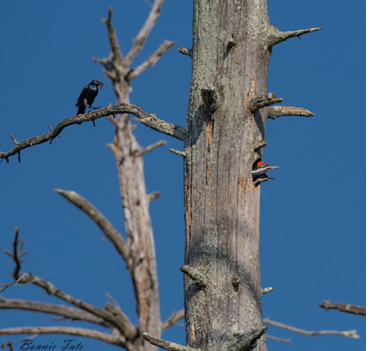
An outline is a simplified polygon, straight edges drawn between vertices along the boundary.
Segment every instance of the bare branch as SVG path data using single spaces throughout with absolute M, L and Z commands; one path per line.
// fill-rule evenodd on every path
M 0 286 L 4 286 L 4 287 L 0 289 L 0 293 L 1 292 L 5 291 L 8 287 L 15 285 L 19 282 L 26 277 L 26 274 L 22 274 L 24 275 L 21 275 L 18 279 L 11 283 L 7 284 L 0 284 Z M 8 252 L 7 249 L 6 251 Z M 1 300 L 1 296 L 0 298 Z
M 200 286 L 200 287 L 205 288 L 207 284 L 207 279 L 206 275 L 202 273 L 198 270 L 190 266 L 186 265 L 180 267 L 180 270 L 191 278 L 194 282 Z
M 112 25 L 112 8 L 113 7 L 109 6 L 108 19 L 101 19 L 107 26 L 109 40 L 111 49 L 110 53 L 109 58 L 99 59 L 93 57 L 93 61 L 100 64 L 104 66 L 104 70 L 103 71 L 109 79 L 116 80 L 114 79 L 119 79 L 119 76 L 124 76 L 127 72 L 129 70 L 122 66 L 122 56 L 114 28 Z
M 22 281 L 21 283 L 24 282 L 25 277 L 24 275 L 20 276 L 21 266 L 24 261 L 21 261 L 21 256 L 22 256 L 28 252 L 22 253 L 21 252 L 21 251 L 23 247 L 23 242 L 19 237 L 19 229 L 17 226 L 15 229 L 15 235 L 13 243 L 13 253 L 11 253 L 7 250 L 4 250 L 6 254 L 8 254 L 13 260 L 15 264 L 15 267 L 13 271 L 12 275 L 15 280 L 15 283 Z M 17 246 L 20 244 L 20 247 Z
M 81 300 L 78 300 L 56 288 L 53 284 L 33 275 L 30 272 L 27 276 L 27 281 L 32 283 L 44 289 L 47 293 L 55 296 L 73 305 L 107 321 L 119 329 L 122 334 L 126 339 L 130 339 L 134 337 L 137 332 L 135 327 L 131 323 L 128 319 L 124 320 L 123 316 L 118 315 L 114 315 L 103 310 L 93 305 L 88 303 Z
M 274 288 L 272 287 L 269 287 L 265 288 L 261 290 L 262 294 L 263 295 L 274 290 Z
M 155 199 L 160 198 L 161 195 L 160 192 L 152 192 L 152 193 L 147 195 L 148 201 L 149 202 L 153 201 Z
M 144 148 L 143 148 L 139 154 L 139 156 L 141 156 L 147 153 L 152 151 L 157 148 L 164 146 L 167 142 L 163 140 L 161 140 L 159 141 Z
M 110 344 L 116 345 L 121 347 L 126 348 L 125 339 L 122 337 L 100 332 L 93 330 L 81 328 L 69 327 L 19 327 L 21 328 L 16 328 L 0 329 L 0 336 L 5 335 L 30 334 L 67 334 L 92 338 L 100 340 Z
M 110 43 L 112 59 L 113 63 L 120 64 L 122 60 L 122 56 L 120 50 L 120 46 L 119 46 L 115 31 L 112 25 L 112 8 L 113 7 L 109 6 L 108 18 L 106 19 L 102 19 L 103 22 L 107 25 L 108 35 Z
M 331 331 L 327 330 L 317 331 L 308 331 L 290 326 L 278 322 L 272 321 L 269 319 L 271 318 L 267 318 L 263 320 L 263 323 L 269 325 L 277 327 L 283 329 L 288 330 L 293 332 L 311 336 L 324 335 L 339 335 L 352 338 L 360 338 L 358 334 L 357 336 L 356 330 L 346 331 Z
M 303 30 L 289 31 L 283 32 L 272 26 L 271 27 L 268 36 L 268 45 L 271 47 L 284 41 L 294 37 L 299 37 L 302 35 L 313 32 L 318 31 L 324 29 L 320 27 L 316 28 L 305 29 Z
M 166 350 L 173 351 L 193 351 L 198 350 L 200 349 L 195 349 L 168 341 L 158 338 L 152 336 L 148 333 L 144 333 L 140 336 L 144 339 L 153 345 L 160 347 Z
M 15 351 L 14 350 L 13 346 L 12 341 L 7 341 L 9 342 L 5 342 L 1 344 L 1 348 L 6 348 L 4 347 L 9 346 L 9 350 L 11 351 Z
M 169 123 L 157 118 L 154 114 L 150 117 L 142 118 L 134 118 L 132 119 L 133 121 L 141 123 L 154 130 L 162 133 L 176 138 L 182 141 L 184 141 L 186 133 L 185 129 L 177 125 Z
M 267 117 L 270 118 L 275 119 L 276 117 L 289 116 L 297 116 L 310 117 L 314 116 L 314 113 L 302 108 L 293 107 L 289 106 L 273 106 L 267 108 L 268 113 Z
M 128 82 L 129 82 L 140 75 L 141 73 L 151 66 L 153 67 L 161 57 L 161 56 L 174 46 L 175 42 L 165 40 L 163 44 L 150 56 L 140 65 L 134 69 L 130 70 L 126 78 Z
M 130 249 L 127 244 L 123 238 L 119 233 L 110 223 L 99 210 L 95 208 L 92 204 L 75 192 L 73 191 L 65 191 L 61 189 L 54 189 L 54 191 L 58 193 L 67 199 L 71 203 L 88 215 L 99 227 L 105 235 L 113 244 L 118 252 L 121 256 L 128 267 L 131 266 Z
M 181 156 L 186 157 L 186 152 L 184 151 L 179 151 L 175 149 L 171 148 L 169 150 L 173 153 L 179 156 Z
M 90 313 L 79 309 L 61 305 L 45 303 L 27 300 L 7 299 L 0 297 L 0 309 L 16 309 L 32 311 L 51 314 L 58 315 L 74 320 L 81 320 L 100 325 L 105 327 L 109 327 L 109 324 L 105 320 Z
M 19 280 L 22 283 L 32 283 L 44 289 L 49 294 L 51 294 L 81 309 L 91 313 L 96 316 L 103 319 L 117 327 L 122 334 L 127 339 L 132 339 L 137 333 L 137 331 L 128 318 L 122 313 L 109 313 L 103 310 L 81 300 L 78 300 L 56 288 L 53 284 L 35 276 L 30 273 L 22 275 L 21 280 L 19 276 L 22 262 L 19 259 L 21 253 L 22 245 L 20 249 L 18 249 L 18 244 L 22 241 L 18 239 L 19 232 L 19 228 L 16 228 L 15 238 L 13 244 L 13 259 L 16 264 L 16 267 L 13 274 L 14 278 Z
M 159 119 L 153 115 L 143 110 L 140 106 L 133 104 L 121 104 L 119 105 L 111 106 L 84 114 L 68 118 L 61 121 L 51 132 L 36 137 L 30 138 L 18 144 L 12 149 L 9 151 L 4 153 L 0 152 L 0 159 L 4 160 L 5 159 L 9 162 L 8 158 L 16 154 L 22 150 L 48 141 L 52 142 L 63 130 L 65 128 L 71 125 L 79 123 L 91 121 L 115 114 L 131 114 L 138 117 L 137 121 L 146 125 L 153 129 L 174 137 L 183 141 L 186 132 L 184 128 L 176 125 L 167 123 Z
M 129 67 L 135 58 L 143 47 L 146 40 L 149 34 L 156 22 L 160 14 L 161 8 L 165 0 L 155 0 L 150 13 L 145 23 L 135 39 L 132 46 L 130 50 L 124 59 L 122 64 L 126 67 Z
M 190 49 L 184 48 L 180 46 L 178 47 L 178 51 L 182 54 L 186 55 L 190 57 L 192 57 L 192 50 Z
M 268 145 L 268 142 L 265 140 L 263 140 L 254 144 L 254 151 L 256 151 Z
M 14 138 L 12 134 L 9 134 L 15 145 L 18 145 L 19 144 L 15 138 Z
M 286 343 L 290 345 L 291 345 L 292 342 L 291 339 L 285 339 L 272 336 L 268 335 L 265 335 L 265 339 L 269 340 L 278 341 L 276 342 Z
M 284 100 L 282 99 L 277 97 L 277 95 L 273 93 L 268 93 L 270 94 L 255 97 L 250 100 L 249 105 L 250 112 L 253 114 L 259 109 L 273 104 L 282 102 Z
M 166 320 L 162 323 L 162 330 L 168 329 L 179 322 L 179 320 L 184 319 L 184 309 L 181 310 L 176 312 L 175 312 Z
M 120 308 L 120 306 L 118 302 L 108 293 L 105 293 L 105 296 L 111 300 L 114 304 L 116 307 Z
M 326 312 L 329 309 L 336 309 L 342 312 L 350 313 L 362 316 L 366 316 L 366 308 L 364 307 L 359 306 L 355 305 L 340 303 L 331 303 L 328 301 L 324 300 L 319 306 L 325 309 Z

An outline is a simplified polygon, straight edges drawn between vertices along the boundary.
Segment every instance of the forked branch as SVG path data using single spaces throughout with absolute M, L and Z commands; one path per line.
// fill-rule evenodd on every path
M 162 6 L 165 0 L 155 0 L 151 10 L 147 19 L 145 23 L 135 39 L 132 46 L 130 50 L 123 60 L 123 66 L 129 67 L 130 65 L 143 47 L 146 40 L 150 32 L 154 26 L 160 14 Z
M 153 67 L 161 57 L 161 56 L 174 46 L 175 42 L 169 41 L 166 40 L 159 48 L 140 65 L 134 69 L 129 72 L 126 78 L 129 82 L 140 75 L 140 74 L 148 68 L 152 66 Z
M 20 260 L 23 242 L 18 239 L 19 229 L 16 227 L 16 233 L 13 245 L 13 254 L 11 255 L 16 265 L 13 275 L 15 280 L 19 279 L 21 275 L 20 283 L 31 283 L 44 289 L 48 294 L 53 295 L 73 305 L 78 308 L 90 313 L 97 317 L 101 318 L 116 327 L 126 339 L 132 339 L 137 334 L 137 330 L 125 314 L 119 310 L 114 313 L 106 311 L 84 301 L 76 299 L 57 288 L 51 283 L 33 275 L 32 273 L 24 274 L 22 276 L 21 269 L 22 261 Z M 20 247 L 17 245 L 21 244 Z

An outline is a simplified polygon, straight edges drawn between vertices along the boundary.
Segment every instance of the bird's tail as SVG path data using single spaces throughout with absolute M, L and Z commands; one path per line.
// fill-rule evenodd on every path
M 85 106 L 83 105 L 79 105 L 78 108 L 77 115 L 82 114 L 86 113 L 85 112 Z

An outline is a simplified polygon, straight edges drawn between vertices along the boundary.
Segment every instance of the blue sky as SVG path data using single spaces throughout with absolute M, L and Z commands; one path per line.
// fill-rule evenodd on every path
M 307 330 L 357 330 L 360 340 L 334 336 L 307 337 L 269 326 L 268 335 L 292 339 L 292 346 L 268 341 L 268 350 L 365 350 L 365 318 L 333 311 L 324 312 L 318 305 L 323 300 L 365 305 L 365 2 L 332 1 L 268 0 L 270 22 L 281 30 L 292 30 L 323 26 L 322 31 L 284 42 L 274 47 L 269 68 L 268 89 L 284 99 L 284 105 L 303 107 L 315 113 L 313 118 L 287 117 L 267 121 L 266 139 L 269 143 L 264 152 L 264 161 L 281 167 L 270 174 L 277 179 L 262 185 L 260 232 L 262 287 L 272 286 L 275 290 L 263 297 L 263 316 Z M 131 282 L 121 260 L 90 219 L 52 190 L 56 188 L 76 191 L 96 206 L 123 235 L 124 229 L 115 162 L 106 145 L 113 141 L 113 127 L 107 120 L 96 120 L 96 129 L 89 123 L 68 127 L 52 145 L 44 144 L 23 151 L 21 164 L 12 156 L 9 164 L 1 163 L 0 232 L 0 249 L 10 249 L 14 234 L 14 227 L 18 226 L 28 254 L 23 269 L 50 281 L 65 292 L 99 306 L 105 305 L 107 292 L 114 297 L 135 324 L 136 318 Z M 108 57 L 109 49 L 106 27 L 99 18 L 106 18 L 109 4 L 113 7 L 113 21 L 123 53 L 127 52 L 150 10 L 144 1 L 33 1 L 0 2 L 1 72 L 0 100 L 2 107 L 0 122 L 0 150 L 4 152 L 14 147 L 9 132 L 19 141 L 48 132 L 48 123 L 55 127 L 60 120 L 76 114 L 75 102 L 83 86 L 94 79 L 103 80 L 104 86 L 94 105 L 105 106 L 116 101 L 111 85 L 92 58 Z M 183 143 L 138 125 L 134 132 L 143 147 L 164 138 L 169 144 L 144 156 L 147 192 L 160 191 L 163 196 L 150 205 L 156 245 L 162 315 L 164 319 L 183 306 L 182 274 L 178 267 L 183 264 L 184 224 L 182 159 L 170 152 L 168 148 L 183 149 Z M 133 82 L 131 101 L 169 122 L 185 126 L 191 69 L 190 59 L 178 53 L 177 46 L 192 47 L 192 1 L 166 0 L 161 16 L 134 65 L 140 64 L 165 40 L 177 41 L 175 48 Z M 52 322 L 50 317 L 28 312 L 0 310 L 0 328 L 23 326 L 70 325 L 66 322 Z M 9 287 L 2 295 L 7 298 L 21 298 L 54 303 L 60 302 L 34 286 Z M 13 267 L 8 256 L 0 253 L 0 283 L 10 282 Z M 165 339 L 184 344 L 184 327 L 176 326 L 162 334 Z M 78 338 L 85 346 L 84 350 L 108 350 L 114 347 L 84 338 Z M 64 335 L 38 336 L 35 343 L 62 343 Z M 93 327 L 82 322 L 72 326 Z M 13 336 L 12 341 L 22 340 L 22 336 Z M 0 336 L 0 343 L 11 339 Z M 21 344 L 14 344 L 17 351 Z

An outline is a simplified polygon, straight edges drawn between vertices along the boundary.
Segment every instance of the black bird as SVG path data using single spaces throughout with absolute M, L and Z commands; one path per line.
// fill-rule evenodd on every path
M 92 104 L 97 96 L 99 91 L 98 87 L 100 84 L 100 89 L 102 89 L 103 85 L 103 83 L 97 80 L 94 80 L 84 87 L 81 93 L 75 106 L 79 107 L 78 108 L 77 115 L 86 113 L 85 112 L 87 106 L 90 110 Z M 82 123 L 77 123 L 80 124 Z

